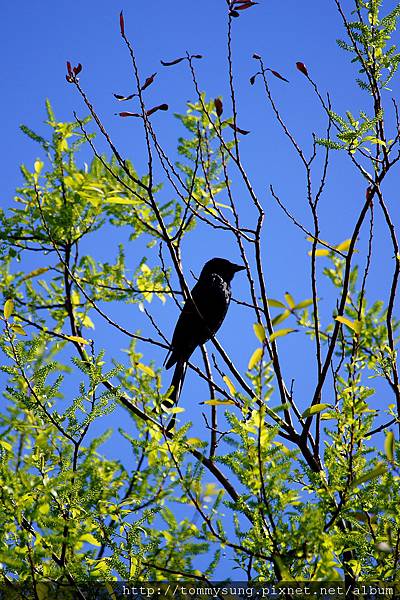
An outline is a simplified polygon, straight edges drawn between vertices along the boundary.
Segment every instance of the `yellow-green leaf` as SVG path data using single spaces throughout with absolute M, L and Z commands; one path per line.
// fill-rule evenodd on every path
M 206 404 L 212 406 L 228 405 L 232 405 L 236 404 L 232 401 L 230 400 L 223 401 L 223 400 L 212 399 L 204 402 L 204 404 Z
M 349 248 L 351 243 L 351 239 L 347 239 L 335 247 L 337 249 L 335 250 L 343 251 L 347 251 Z
M 218 202 L 215 202 L 215 204 L 216 206 L 224 208 L 231 211 L 232 213 L 233 211 L 232 207 L 226 204 Z
M 373 136 L 366 136 L 364 139 L 364 141 L 369 141 L 374 144 L 383 145 L 381 146 L 386 146 L 386 143 L 382 140 Z M 377 52 L 376 55 L 377 56 L 378 56 Z M 378 48 L 377 50 L 379 50 Z
M 279 448 L 283 453 L 287 455 L 290 454 L 290 450 L 282 443 L 278 441 L 273 441 L 273 444 Z
M 79 293 L 75 290 L 72 290 L 70 300 L 71 298 L 71 304 L 74 306 L 76 306 L 80 304 L 80 297 Z
M 280 301 L 273 299 L 268 299 L 268 305 L 272 307 L 286 308 L 285 304 Z
M 287 303 L 290 308 L 291 309 L 293 309 L 295 307 L 295 303 L 293 298 L 291 294 L 287 292 L 284 295 L 284 297 Z
M 102 545 L 98 542 L 98 541 L 92 534 L 88 533 L 83 535 L 78 539 L 82 542 L 87 542 L 93 545 L 98 547 Z
M 9 443 L 5 441 L 0 439 L 0 446 L 1 446 L 6 450 L 10 452 L 12 451 L 12 445 Z
M 34 171 L 36 175 L 39 175 L 44 165 L 44 164 L 42 161 L 38 160 L 36 160 L 34 164 Z
M 289 317 L 291 313 L 290 310 L 287 309 L 282 313 L 276 316 L 272 321 L 272 325 L 274 326 L 282 322 L 287 318 Z
M 306 299 L 295 305 L 297 306 L 293 307 L 296 309 L 300 309 L 305 308 L 313 304 L 313 299 Z
M 14 309 L 14 304 L 13 300 L 9 299 L 5 302 L 5 303 L 3 311 L 4 311 L 4 317 L 7 321 L 9 319 Z
M 11 325 L 11 328 L 14 333 L 21 335 L 26 336 L 27 334 L 21 325 L 15 323 Z
M 48 271 L 49 269 L 49 267 L 41 267 L 32 271 L 23 277 L 21 281 L 25 281 L 32 278 L 44 273 Z
M 141 371 L 152 377 L 154 377 L 156 376 L 154 370 L 150 367 L 141 363 L 138 363 L 137 366 Z
M 248 370 L 252 370 L 257 363 L 261 360 L 263 353 L 263 349 L 261 348 L 257 348 L 253 353 L 249 361 L 248 366 Z
M 207 207 L 206 209 L 208 213 L 212 214 L 214 216 L 219 217 L 218 212 L 217 210 L 211 207 Z
M 223 378 L 223 380 L 226 384 L 231 394 L 231 395 L 235 395 L 236 391 L 235 387 L 229 377 L 225 375 Z
M 95 328 L 94 324 L 90 317 L 87 315 L 83 315 L 81 318 L 82 326 L 85 327 L 93 329 Z
M 345 317 L 341 316 L 338 316 L 334 319 L 341 323 L 346 325 L 347 326 L 351 329 L 358 335 L 361 333 L 362 326 L 362 322 L 358 320 L 352 321 L 349 319 Z
M 49 503 L 45 503 L 41 505 L 40 504 L 39 509 L 38 509 L 41 514 L 44 515 L 48 514 L 50 510 L 50 506 Z
M 150 268 L 146 263 L 142 263 L 140 267 L 142 272 L 146 274 L 150 274 L 151 273 L 151 269 Z
M 87 194 L 80 192 L 80 197 L 88 201 L 93 206 L 97 208 L 101 203 L 101 199 L 99 197 L 91 196 Z
M 105 199 L 105 202 L 113 204 L 128 205 L 135 205 L 137 201 L 130 199 L 118 197 L 110 197 Z
M 86 190 L 93 191 L 97 194 L 101 196 L 103 195 L 103 190 L 95 186 L 91 185 L 86 185 L 82 187 L 84 188 L 82 189 Z
M 336 415 L 331 412 L 329 413 L 325 413 L 321 415 L 321 420 L 329 420 L 338 419 L 338 416 Z
M 188 438 L 186 441 L 187 444 L 193 446 L 197 447 L 202 446 L 203 442 L 198 438 L 194 438 Z
M 176 414 L 181 413 L 185 411 L 185 409 L 181 407 L 173 407 L 166 410 L 166 412 L 170 414 Z
M 322 404 L 316 404 L 308 408 L 303 412 L 302 416 L 304 417 L 308 417 L 319 413 L 328 408 L 330 408 L 330 405 L 325 403 L 320 403 Z
M 388 431 L 390 432 L 387 432 L 384 444 L 384 449 L 387 457 L 390 462 L 393 462 L 394 458 L 394 434 L 392 431 Z
M 265 341 L 266 337 L 266 333 L 264 327 L 261 323 L 255 323 L 253 326 L 254 331 L 256 336 L 261 343 L 262 343 Z
M 280 337 L 285 336 L 290 333 L 296 331 L 295 329 L 291 328 L 288 328 L 284 329 L 278 330 L 272 333 L 270 337 L 270 342 L 273 342 L 276 338 Z
M 330 250 L 325 248 L 315 249 L 315 255 L 316 257 L 327 256 L 330 254 Z M 310 256 L 312 255 L 312 251 L 309 251 L 308 254 Z
M 352 487 L 355 487 L 362 483 L 369 481 L 372 479 L 376 478 L 385 473 L 386 473 L 386 465 L 381 462 L 376 465 L 377 466 L 362 475 L 353 482 Z
M 87 340 L 79 336 L 67 335 L 66 338 L 72 341 L 87 345 L 91 343 Z

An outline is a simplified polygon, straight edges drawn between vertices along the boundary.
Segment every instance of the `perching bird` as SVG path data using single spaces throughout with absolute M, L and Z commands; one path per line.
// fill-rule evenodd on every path
M 227 313 L 231 297 L 231 289 L 230 285 L 235 273 L 245 268 L 222 258 L 213 258 L 204 265 L 199 278 L 191 292 L 192 302 L 189 298 L 185 303 L 176 325 L 172 340 L 170 352 L 166 359 L 165 364 L 166 370 L 176 364 L 171 383 L 172 390 L 167 400 L 162 401 L 164 406 L 171 407 L 178 402 L 186 370 L 187 362 L 196 348 L 202 345 L 218 331 Z

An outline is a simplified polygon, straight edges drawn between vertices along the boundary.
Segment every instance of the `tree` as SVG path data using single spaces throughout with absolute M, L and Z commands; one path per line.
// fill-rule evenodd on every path
M 385 182 L 398 164 L 400 125 L 396 100 L 391 101 L 388 83 L 396 75 L 399 57 L 390 41 L 400 15 L 400 6 L 385 14 L 380 0 L 357 1 L 350 17 L 339 0 L 335 0 L 347 40 L 338 42 L 358 66 L 356 83 L 365 93 L 367 108 L 357 116 L 337 114 L 330 96 L 321 91 L 304 64 L 297 61 L 297 70 L 308 82 L 327 124 L 323 133 L 310 135 L 311 149 L 300 146 L 272 93 L 271 78 L 287 86 L 287 79 L 254 53 L 256 71 L 249 83 L 262 86 L 275 119 L 303 168 L 311 227 L 298 220 L 272 185 L 269 194 L 288 217 L 287 226 L 298 228 L 309 240 L 310 250 L 304 264 L 310 267 L 310 292 L 304 300 L 286 291 L 281 299 L 271 299 L 264 273 L 265 198 L 257 193 L 241 156 L 242 144 L 249 141 L 237 107 L 232 42 L 235 20 L 244 18 L 255 3 L 235 1 L 227 4 L 229 99 L 208 100 L 199 85 L 195 67 L 201 55 L 186 55 L 162 64 L 167 68 L 183 63 L 191 74 L 195 98 L 179 118 L 188 133 L 178 144 L 179 162 L 165 150 L 153 124 L 153 114 L 168 110 L 168 104 L 153 105 L 148 99 L 156 76 L 141 77 L 121 12 L 120 31 L 131 59 L 137 91 L 127 96 L 115 95 L 120 102 L 135 100 L 137 111 L 120 111 L 119 116 L 141 125 L 148 166 L 140 174 L 111 138 L 80 81 L 82 66 L 67 64 L 67 79 L 85 102 L 90 116 L 67 123 L 58 122 L 48 101 L 46 105 L 50 136 L 46 140 L 24 125 L 23 131 L 41 146 L 43 162 L 37 159 L 32 170 L 22 166 L 24 181 L 9 212 L 1 212 L 2 247 L 3 339 L 6 405 L 1 415 L 1 574 L 6 583 L 16 577 L 37 587 L 41 581 L 66 581 L 76 588 L 85 581 L 190 579 L 206 582 L 227 565 L 222 549 L 227 549 L 243 579 L 254 580 L 374 580 L 396 581 L 399 567 L 400 535 L 397 501 L 399 481 L 400 392 L 396 350 L 399 322 L 394 316 L 400 257 L 394 217 L 385 196 Z M 192 416 L 188 407 L 162 408 L 168 387 L 159 359 L 152 358 L 152 348 L 168 349 L 169 342 L 153 299 L 179 306 L 191 291 L 182 261 L 182 244 L 199 225 L 232 237 L 247 271 L 247 290 L 237 304 L 252 317 L 255 349 L 242 372 L 217 340 L 212 340 L 212 355 L 203 347 L 201 365 L 191 361 L 190 368 L 203 383 L 204 424 L 199 438 L 190 434 Z M 324 240 L 320 220 L 321 203 L 335 152 L 350 162 L 359 179 L 356 197 L 358 216 L 351 225 L 343 215 L 344 231 L 352 230 L 339 244 Z M 388 297 L 367 296 L 377 213 L 384 219 L 386 237 L 391 243 L 392 278 Z M 293 339 L 299 356 L 312 345 L 317 376 L 309 401 L 300 400 L 286 379 L 292 367 L 281 359 L 280 344 Z M 138 258 L 133 272 L 128 266 L 126 241 L 120 245 L 114 262 L 93 257 L 91 239 L 119 240 L 118 228 L 128 233 Z M 111 415 L 121 405 L 128 420 L 116 430 L 98 436 L 97 424 Z M 115 461 L 100 448 L 109 436 L 124 438 L 130 451 Z M 140 328 L 131 331 L 122 318 L 125 305 L 137 305 L 141 315 Z M 115 356 L 106 350 L 110 334 L 125 340 L 125 355 Z M 90 120 L 109 147 L 111 158 L 98 151 Z M 83 144 L 93 152 L 90 164 L 80 165 L 79 152 Z M 331 285 L 329 296 L 321 300 L 318 289 Z M 179 419 L 173 432 L 166 426 L 173 414 Z M 246 205 L 237 200 L 238 193 L 247 196 Z

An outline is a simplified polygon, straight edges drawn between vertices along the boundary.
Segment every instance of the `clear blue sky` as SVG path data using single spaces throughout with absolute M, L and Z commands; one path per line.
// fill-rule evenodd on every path
M 72 120 L 74 109 L 82 116 L 87 112 L 74 88 L 65 81 L 65 60 L 83 64 L 81 82 L 119 146 L 140 170 L 144 166 L 141 140 L 134 136 L 132 120 L 115 118 L 114 113 L 122 108 L 113 97 L 113 92 L 128 93 L 132 90 L 129 58 L 119 34 L 118 13 L 123 8 L 127 32 L 135 48 L 143 78 L 155 71 L 159 72 L 156 81 L 148 91 L 149 103 L 169 102 L 170 112 L 156 114 L 152 119 L 164 144 L 174 153 L 177 136 L 184 132 L 172 113 L 185 111 L 185 101 L 194 99 L 194 92 L 184 63 L 169 69 L 161 67 L 159 60 L 180 57 L 186 50 L 205 55 L 197 64 L 200 84 L 209 97 L 227 96 L 225 1 L 219 0 L 161 2 L 157 0 L 109 2 L 52 2 L 43 0 L 39 7 L 32 2 L 6 3 L 2 12 L 1 60 L 4 91 L 0 99 L 2 119 L 1 163 L 3 175 L 1 205 L 8 205 L 20 180 L 19 163 L 31 165 L 40 152 L 39 148 L 18 130 L 21 122 L 44 134 L 44 98 L 50 98 L 59 120 Z M 272 77 L 271 86 L 284 116 L 300 143 L 309 149 L 312 131 L 323 136 L 325 122 L 307 81 L 295 68 L 295 61 L 303 61 L 322 91 L 329 90 L 336 113 L 363 108 L 370 112 L 370 99 L 353 85 L 354 65 L 349 64 L 349 56 L 338 48 L 335 40 L 343 35 L 339 16 L 333 0 L 288 1 L 284 4 L 263 0 L 234 21 L 234 50 L 240 126 L 252 132 L 242 140 L 243 160 L 266 210 L 265 267 L 271 297 L 281 297 L 287 289 L 304 298 L 308 293 L 308 269 L 305 262 L 308 245 L 303 234 L 290 225 L 272 200 L 268 190 L 271 182 L 289 209 L 309 226 L 311 222 L 304 191 L 304 175 L 298 160 L 273 119 L 259 82 L 252 88 L 248 79 L 257 69 L 251 56 L 255 51 L 263 55 L 266 65 L 276 69 L 291 81 L 288 85 Z M 363 191 L 359 178 L 339 154 L 332 154 L 333 169 L 321 207 L 322 237 L 336 244 L 349 235 Z M 200 228 L 184 246 L 184 265 L 197 273 L 207 258 L 221 254 L 238 261 L 238 254 L 231 240 Z M 377 247 L 377 271 L 390 273 L 389 248 L 382 242 Z M 165 312 L 165 330 L 171 329 L 176 313 L 171 303 Z M 296 349 L 297 342 L 289 337 L 282 342 L 282 351 Z M 232 346 L 228 326 L 219 334 L 226 347 Z M 287 377 L 295 376 L 300 361 L 291 361 L 291 373 Z M 235 283 L 235 294 L 241 295 L 240 274 Z M 103 245 L 97 247 L 98 258 L 105 258 Z M 398 92 L 398 82 L 393 80 L 393 93 Z M 387 0 L 384 5 L 389 10 L 395 3 Z M 383 229 L 377 216 L 377 232 Z M 343 5 L 349 9 L 353 4 L 348 0 Z M 244 366 L 248 355 L 241 357 Z
M 67 84 L 65 62 L 82 63 L 81 82 L 121 150 L 140 170 L 145 164 L 141 157 L 141 142 L 134 137 L 132 121 L 113 116 L 120 107 L 112 93 L 130 93 L 132 89 L 129 58 L 119 34 L 118 13 L 123 8 L 127 33 L 135 48 L 143 78 L 157 70 L 159 76 L 149 91 L 149 102 L 170 104 L 170 112 L 154 115 L 153 122 L 164 144 L 174 152 L 176 138 L 184 132 L 172 113 L 185 111 L 185 102 L 196 98 L 184 63 L 168 70 L 160 66 L 160 59 L 169 60 L 190 52 L 203 54 L 204 59 L 197 62 L 199 81 L 209 97 L 227 97 L 225 0 L 176 0 L 172 2 L 128 0 L 117 2 L 88 0 L 84 2 L 43 0 L 39 3 L 23 1 L 16 3 L 6 2 L 2 9 L 1 61 L 3 92 L 0 98 L 2 121 L 1 163 L 3 175 L 0 204 L 8 206 L 20 181 L 19 164 L 23 162 L 31 166 L 41 150 L 18 130 L 22 122 L 40 133 L 44 132 L 44 99 L 49 97 L 59 120 L 72 120 L 74 109 L 82 116 L 87 114 L 73 86 Z M 343 35 L 339 16 L 333 0 L 287 0 L 283 2 L 260 0 L 259 5 L 243 13 L 234 23 L 234 56 L 239 108 L 238 125 L 252 132 L 241 143 L 243 160 L 266 211 L 264 259 L 270 297 L 281 298 L 288 289 L 300 300 L 310 296 L 306 237 L 291 225 L 275 205 L 268 191 L 271 182 L 289 208 L 311 228 L 311 221 L 305 197 L 304 175 L 298 160 L 276 124 L 263 94 L 260 81 L 253 88 L 248 81 L 258 66 L 251 57 L 254 51 L 260 53 L 268 66 L 279 71 L 289 80 L 289 85 L 273 78 L 271 87 L 282 112 L 296 137 L 309 150 L 312 131 L 323 137 L 325 121 L 307 81 L 295 68 L 296 61 L 304 62 L 323 93 L 329 90 L 335 112 L 366 110 L 371 113 L 371 99 L 353 85 L 354 68 L 346 54 L 337 47 L 335 40 Z M 332 172 L 321 206 L 322 237 L 335 245 L 349 236 L 366 187 L 341 156 L 332 155 Z M 314 355 L 310 343 L 292 335 L 280 343 L 287 382 L 294 378 L 301 408 L 306 408 L 315 378 Z M 200 227 L 184 245 L 184 264 L 191 283 L 189 268 L 198 273 L 203 263 L 214 255 L 223 255 L 238 262 L 239 256 L 232 240 Z M 251 329 L 252 321 L 242 309 L 232 306 L 226 322 L 218 337 L 243 371 L 257 342 Z M 376 217 L 375 252 L 368 291 L 372 301 L 386 292 L 392 267 L 390 246 L 384 240 L 382 218 Z M 189 378 L 182 401 L 195 409 L 208 392 Z M 166 332 L 171 332 L 177 315 L 175 306 L 169 302 L 166 307 L 154 306 Z M 130 328 L 148 326 L 134 307 L 119 313 Z M 322 285 L 320 296 L 328 301 L 322 315 L 331 315 L 334 299 L 328 285 Z M 234 283 L 234 296 L 245 297 L 244 278 L 239 274 Z M 112 240 L 106 248 L 98 242 L 94 253 L 101 260 L 112 250 Z M 95 333 L 100 345 L 110 347 L 109 333 L 100 329 Z M 114 338 L 112 348 L 116 358 L 124 341 Z M 152 351 L 145 356 L 161 362 L 163 355 Z M 399 95 L 397 79 L 392 82 L 393 95 Z M 388 203 L 393 207 L 399 198 L 388 195 Z M 117 413 L 109 420 L 117 426 L 121 413 Z M 383 3 L 388 11 L 395 3 L 388 0 Z M 344 0 L 343 5 L 349 10 L 353 2 Z M 118 456 L 120 451 L 117 445 L 110 450 Z M 132 263 L 138 258 L 132 246 Z M 397 191 L 392 181 L 386 189 Z M 158 260 L 155 253 L 149 263 Z

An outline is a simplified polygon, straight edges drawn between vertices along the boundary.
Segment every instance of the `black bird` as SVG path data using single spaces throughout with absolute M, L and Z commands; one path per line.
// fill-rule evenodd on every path
M 172 340 L 170 353 L 166 357 L 165 364 L 166 370 L 176 364 L 171 383 L 172 390 L 168 399 L 163 401 L 164 406 L 171 407 L 178 401 L 186 370 L 187 362 L 196 348 L 202 345 L 218 331 L 227 313 L 231 297 L 231 289 L 230 285 L 235 273 L 246 268 L 222 258 L 213 258 L 204 265 L 199 278 L 191 293 L 192 301 L 188 299 L 185 303 L 176 325 Z

